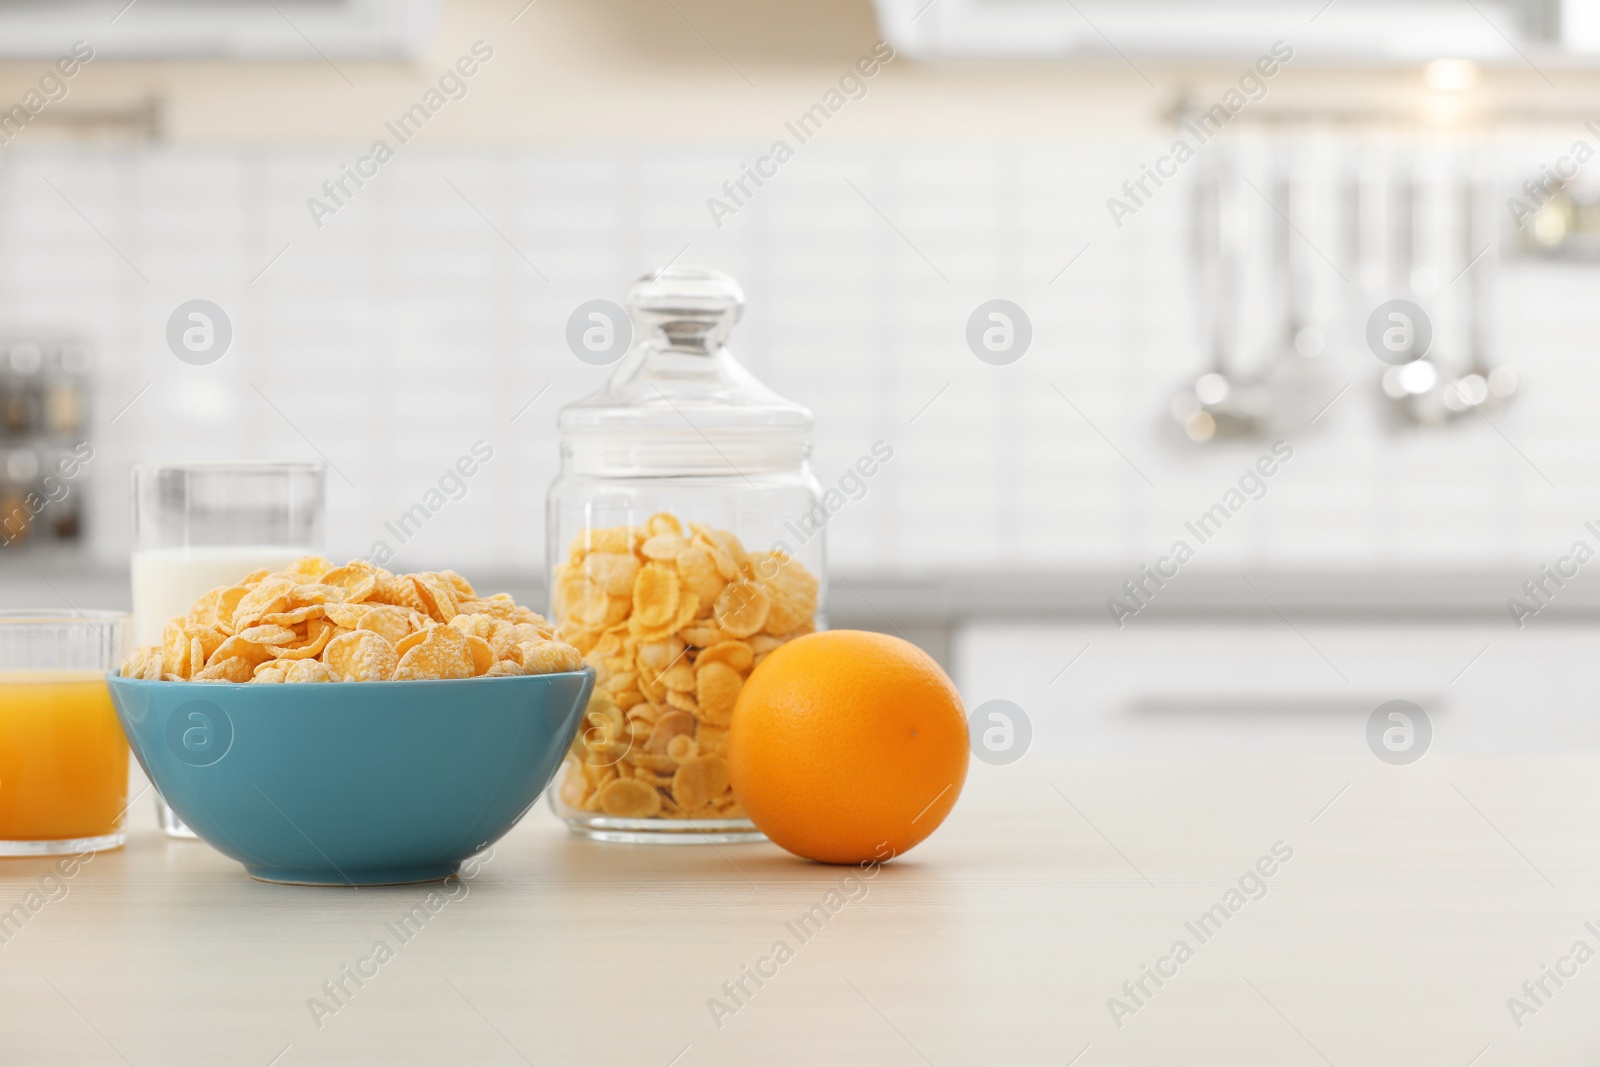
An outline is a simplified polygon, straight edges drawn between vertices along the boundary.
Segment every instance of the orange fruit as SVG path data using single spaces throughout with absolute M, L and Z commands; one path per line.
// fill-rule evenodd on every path
M 775 649 L 751 674 L 738 697 L 728 734 L 728 761 L 733 790 L 751 820 L 776 844 L 802 857 L 829 863 L 854 863 L 900 855 L 930 835 L 950 812 L 964 785 L 969 760 L 968 733 L 961 700 L 952 682 L 930 656 L 905 640 L 877 633 L 840 630 L 808 634 Z

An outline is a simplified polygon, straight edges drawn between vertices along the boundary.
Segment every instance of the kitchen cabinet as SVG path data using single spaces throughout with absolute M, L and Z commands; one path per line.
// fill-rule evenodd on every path
M 1434 747 L 1440 752 L 1600 750 L 1600 714 L 1596 705 L 1592 666 L 1600 625 L 1532 620 L 1522 630 L 1505 621 L 1386 623 L 1378 620 L 1289 621 L 1275 617 L 1248 621 L 1218 619 L 1160 623 L 1135 616 L 1119 631 L 1107 615 L 1103 621 L 1045 622 L 978 621 L 954 629 L 952 664 L 969 709 L 994 698 L 1021 705 L 1033 724 L 1033 744 L 1043 753 L 1124 752 L 1282 752 L 1353 753 L 1366 750 L 1366 720 L 1380 704 L 1397 698 L 1416 702 L 1432 721 Z

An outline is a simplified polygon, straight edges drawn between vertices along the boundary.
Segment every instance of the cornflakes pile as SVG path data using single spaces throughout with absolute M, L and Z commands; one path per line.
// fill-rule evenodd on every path
M 559 798 L 572 809 L 626 818 L 743 818 L 743 813 L 730 790 L 726 757 L 727 728 L 745 678 L 770 652 L 788 640 L 813 631 L 819 582 L 804 566 L 781 551 L 748 553 L 732 533 L 690 522 L 687 535 L 676 517 L 657 513 L 642 528 L 626 526 L 586 530 L 575 539 L 554 576 L 554 602 L 561 638 L 577 648 L 598 672 L 598 685 L 570 754 Z
M 420 680 L 551 673 L 583 669 L 581 653 L 557 639 L 550 622 L 501 593 L 481 599 L 465 579 L 451 571 L 397 575 L 360 559 L 338 568 L 324 558 L 307 555 L 280 572 L 256 571 L 234 586 L 214 588 L 195 603 L 186 617 L 172 619 L 164 628 L 163 645 L 139 648 L 123 667 L 122 675 L 146 680 L 257 683 Z

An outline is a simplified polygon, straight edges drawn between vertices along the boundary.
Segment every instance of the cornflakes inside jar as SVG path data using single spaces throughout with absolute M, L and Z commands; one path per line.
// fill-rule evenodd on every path
M 742 293 L 728 276 L 699 268 L 675 267 L 644 277 L 628 293 L 633 343 L 604 388 L 561 411 L 562 472 L 549 491 L 547 532 L 552 616 L 562 641 L 575 647 L 598 673 L 596 690 L 551 798 L 552 808 L 577 832 L 608 841 L 722 842 L 762 839 L 731 793 L 726 758 L 727 732 L 743 683 L 775 647 L 817 628 L 822 619 L 823 528 L 830 516 L 809 465 L 811 412 L 767 389 L 733 358 L 725 344 L 742 310 Z
M 745 817 L 730 789 L 726 759 L 727 729 L 744 679 L 774 648 L 815 628 L 820 583 L 810 570 L 780 548 L 752 553 L 732 533 L 660 513 L 640 527 L 621 526 L 587 530 L 574 538 L 554 572 L 553 603 L 561 640 L 577 648 L 598 674 L 596 690 L 563 772 L 557 800 L 575 817 L 580 813 L 618 820 L 685 820 L 724 832 L 746 830 Z

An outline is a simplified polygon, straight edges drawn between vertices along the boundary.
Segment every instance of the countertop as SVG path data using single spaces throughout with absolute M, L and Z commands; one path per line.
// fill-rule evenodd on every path
M 1007 768 L 975 764 L 965 794 L 945 826 L 919 848 L 871 873 L 799 862 L 770 845 L 659 847 L 601 845 L 573 837 L 540 805 L 456 886 L 315 890 L 258 884 L 207 845 L 161 839 L 146 796 L 134 806 L 127 848 L 97 856 L 55 886 L 48 859 L 0 860 L 0 913 L 23 906 L 0 946 L 0 1063 L 301 1065 L 422 1063 L 695 1065 L 702 1064 L 1444 1064 L 1594 1064 L 1600 1044 L 1600 963 L 1571 957 L 1576 941 L 1600 949 L 1600 755 L 1429 756 L 1406 768 L 1345 756 L 1025 758 Z M 1533 1001 L 1522 988 L 1547 966 L 1575 973 Z M 427 917 L 401 939 L 401 918 L 420 906 Z M 1198 931 L 1193 924 L 1216 905 L 1225 916 Z M 349 992 L 331 1001 L 323 983 L 343 981 Z M 370 972 L 358 987 L 344 968 Z M 1512 1017 L 1511 996 L 1532 1009 Z M 1157 986 L 1145 966 L 1169 973 Z M 768 972 L 758 987 L 745 967 Z

